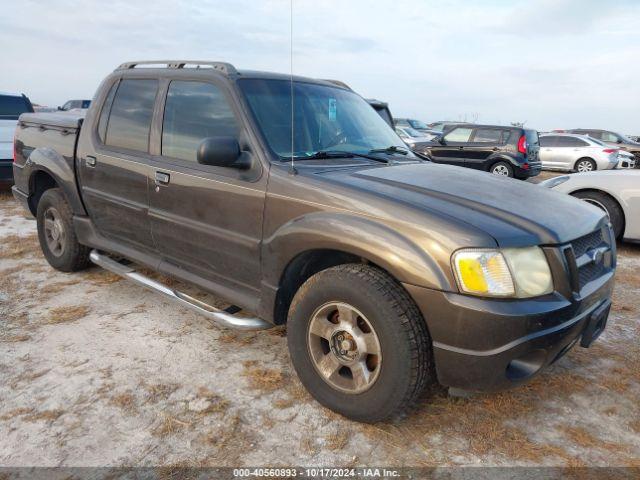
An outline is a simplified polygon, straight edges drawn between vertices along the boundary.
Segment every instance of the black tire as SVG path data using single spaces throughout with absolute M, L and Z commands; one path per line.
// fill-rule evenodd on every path
M 573 196 L 589 203 L 603 210 L 607 214 L 612 225 L 615 237 L 617 239 L 621 238 L 622 234 L 623 234 L 625 222 L 624 213 L 616 200 L 610 196 L 604 193 L 596 191 L 583 191 L 573 194 Z
M 403 288 L 392 278 L 380 269 L 358 264 L 346 264 L 327 269 L 314 275 L 303 284 L 294 297 L 289 312 L 287 329 L 288 345 L 293 365 L 301 381 L 314 398 L 326 407 L 353 420 L 364 422 L 375 422 L 399 416 L 416 402 L 427 387 L 436 383 L 436 377 L 433 365 L 431 341 L 425 322 L 415 304 Z M 381 360 L 376 378 L 365 392 L 343 392 L 329 384 L 319 373 L 311 354 L 310 326 L 315 313 L 323 306 L 333 302 L 344 302 L 356 308 L 372 326 L 379 342 Z
M 58 187 L 44 192 L 37 206 L 37 226 L 39 242 L 44 255 L 50 265 L 56 269 L 65 272 L 71 272 L 81 270 L 89 266 L 89 248 L 79 243 L 73 226 L 73 216 L 71 208 L 62 192 Z M 50 230 L 45 225 L 53 221 L 54 228 L 58 235 L 55 239 L 60 239 L 58 243 L 61 246 L 59 250 L 52 245 L 54 241 Z
M 574 168 L 574 172 L 584 172 L 593 171 L 597 170 L 597 165 L 592 159 L 588 158 L 581 158 L 576 161 Z
M 508 163 L 504 161 L 499 161 L 491 166 L 489 172 L 495 175 L 508 177 L 513 178 L 514 176 L 514 170 L 512 166 Z

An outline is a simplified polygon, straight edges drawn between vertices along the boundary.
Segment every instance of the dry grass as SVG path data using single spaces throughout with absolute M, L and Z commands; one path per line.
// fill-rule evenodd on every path
M 17 408 L 6 413 L 2 415 L 0 415 L 0 421 L 5 421 L 10 420 L 17 417 L 32 413 L 34 409 L 25 407 L 20 407 L 22 408 Z
M 109 285 L 121 281 L 122 277 L 118 275 L 108 271 L 100 268 L 96 268 L 83 274 L 83 278 L 91 282 L 96 285 L 103 286 Z
M 174 434 L 181 430 L 185 428 L 192 427 L 191 423 L 180 420 L 168 414 L 162 414 L 162 419 L 159 425 L 154 429 L 152 433 L 157 436 L 163 437 Z
M 274 408 L 281 409 L 286 409 L 291 407 L 295 405 L 296 403 L 294 399 L 290 398 L 285 398 L 287 399 L 278 399 L 274 400 L 272 404 Z
M 148 395 L 146 401 L 150 403 L 157 403 L 165 400 L 175 391 L 180 387 L 176 384 L 155 384 L 149 385 L 145 383 L 140 384 L 146 391 Z
M 15 334 L 17 335 L 13 335 L 0 337 L 0 342 L 10 343 L 14 343 L 25 342 L 31 340 L 31 336 L 24 334 Z
M 564 426 L 563 431 L 568 438 L 575 444 L 584 449 L 599 449 L 614 453 L 621 453 L 628 450 L 627 446 L 614 443 L 598 438 L 590 432 L 584 428 L 579 426 Z
M 67 287 L 81 283 L 81 280 L 77 279 L 76 280 L 72 280 L 56 282 L 52 282 L 46 283 L 37 290 L 40 295 L 51 295 L 56 294 L 62 291 Z
M 256 334 L 251 333 L 229 332 L 220 334 L 218 338 L 218 342 L 223 343 L 227 343 L 241 345 L 249 345 L 253 343 L 257 339 Z
M 339 429 L 339 430 L 326 436 L 325 439 L 325 447 L 331 451 L 335 451 L 340 450 L 346 447 L 349 441 L 349 432 L 343 429 Z
M 110 404 L 117 407 L 129 412 L 136 410 L 136 404 L 134 395 L 129 391 L 113 396 L 109 401 L 109 405 Z
M 49 313 L 47 324 L 57 324 L 74 322 L 86 316 L 91 310 L 89 306 L 85 305 L 77 305 L 75 306 L 69 306 L 52 308 Z
M 281 370 L 270 369 L 257 366 L 254 361 L 244 362 L 244 372 L 241 374 L 248 379 L 250 387 L 265 392 L 270 392 L 283 387 L 285 382 L 285 378 Z
M 203 414 L 220 413 L 226 411 L 229 405 L 229 402 L 217 394 L 211 391 L 205 387 L 200 387 L 198 391 L 198 396 L 207 400 L 210 404 L 208 408 L 198 413 Z
M 24 416 L 24 420 L 30 422 L 45 421 L 52 422 L 56 420 L 65 413 L 63 410 L 56 409 L 54 410 L 46 410 L 38 412 L 28 415 Z
M 10 259 L 14 259 L 21 258 L 27 255 L 37 252 L 40 247 L 37 236 L 33 234 L 29 235 L 20 235 L 13 234 L 5 236 L 0 244 L 0 257 Z

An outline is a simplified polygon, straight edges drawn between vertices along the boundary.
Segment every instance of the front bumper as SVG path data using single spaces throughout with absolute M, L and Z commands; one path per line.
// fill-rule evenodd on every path
M 481 298 L 455 293 L 438 291 L 411 285 L 404 285 L 422 312 L 429 329 L 433 343 L 433 353 L 438 380 L 442 385 L 470 391 L 493 391 L 512 387 L 528 380 L 558 359 L 577 343 L 587 346 L 604 330 L 609 310 L 614 281 L 615 258 L 613 267 L 600 277 L 592 281 L 579 293 L 568 294 L 557 291 L 543 297 L 515 300 Z

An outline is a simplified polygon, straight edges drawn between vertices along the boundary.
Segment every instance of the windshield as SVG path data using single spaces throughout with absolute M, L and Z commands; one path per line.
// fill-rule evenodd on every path
M 429 128 L 427 124 L 421 121 L 417 120 L 408 120 L 409 125 L 415 129 L 427 129 Z
M 31 107 L 28 102 L 24 97 L 20 96 L 0 95 L 0 119 L 9 120 L 17 120 L 20 114 L 32 111 Z
M 406 149 L 405 145 L 399 137 L 365 100 L 351 91 L 340 88 L 309 83 L 293 82 L 294 127 L 293 132 L 293 151 L 292 153 L 291 83 L 287 80 L 253 79 L 240 79 L 238 83 L 271 149 L 284 161 L 292 156 L 297 157 L 312 156 L 318 152 L 336 151 L 366 154 L 375 149 L 386 149 L 393 146 Z

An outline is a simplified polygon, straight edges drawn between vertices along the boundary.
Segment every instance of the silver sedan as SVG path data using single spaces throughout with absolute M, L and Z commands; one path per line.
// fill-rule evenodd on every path
M 606 145 L 600 141 L 587 136 L 572 134 L 554 134 L 540 135 L 540 158 L 543 169 L 568 171 L 587 172 L 598 170 L 614 169 L 618 163 L 618 149 Z
M 539 183 L 542 185 L 560 192 L 566 193 L 583 200 L 605 211 L 609 217 L 617 238 L 636 242 L 640 241 L 640 170 L 613 170 L 561 176 Z

